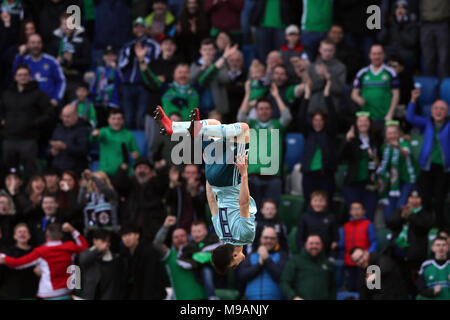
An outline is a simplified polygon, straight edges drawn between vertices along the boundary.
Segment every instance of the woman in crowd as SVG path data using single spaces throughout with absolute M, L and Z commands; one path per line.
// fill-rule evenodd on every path
M 189 64 L 199 56 L 199 50 L 201 41 L 208 36 L 209 30 L 208 20 L 202 8 L 202 2 L 199 0 L 185 0 L 180 19 L 176 27 L 176 32 L 177 46 L 179 49 L 180 54 Z
M 381 150 L 382 160 L 377 170 L 378 182 L 378 186 L 381 198 L 385 205 L 384 215 L 385 221 L 393 211 L 402 207 L 407 202 L 410 191 L 416 181 L 417 176 L 416 169 L 416 165 L 411 154 L 411 143 L 402 136 L 398 121 L 387 121 L 385 131 L 385 142 Z
M 370 121 L 370 113 L 366 112 L 357 112 L 355 124 L 350 129 L 347 133 L 344 147 L 341 153 L 341 160 L 348 164 L 348 168 L 344 183 L 344 197 L 348 212 L 352 202 L 362 202 L 366 211 L 366 217 L 373 221 L 377 204 L 376 175 L 376 169 L 379 162 L 380 150 L 382 139 L 380 132 L 375 130 Z

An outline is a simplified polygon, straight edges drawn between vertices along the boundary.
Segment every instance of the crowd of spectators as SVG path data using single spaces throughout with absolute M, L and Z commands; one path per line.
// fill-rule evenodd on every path
M 420 98 L 424 93 L 412 77 L 425 76 L 444 82 L 450 75 L 450 2 L 446 0 L 132 0 L 3 0 L 0 4 L 0 120 L 1 129 L 0 232 L 0 299 L 9 299 L 329 299 L 450 299 L 450 208 L 448 198 L 450 179 L 450 131 L 449 102 L 437 94 L 428 113 Z M 249 187 L 258 207 L 255 242 L 246 248 L 246 260 L 227 276 L 218 275 L 211 266 L 211 252 L 219 243 L 206 202 L 204 169 L 201 165 L 175 163 L 170 154 L 176 142 L 160 134 L 152 113 L 158 104 L 173 121 L 187 121 L 192 110 L 198 107 L 202 119 L 213 118 L 223 123 L 246 122 L 256 133 L 250 144 Z M 293 167 L 285 163 L 285 156 L 297 150 L 285 141 L 287 136 L 300 137 L 304 143 Z M 369 5 L 380 6 L 381 29 L 367 29 Z M 366 275 L 367 268 L 374 265 L 381 269 L 381 289 L 366 284 L 378 282 L 377 273 Z M 81 25 L 76 27 L 69 5 L 78 5 L 82 12 Z M 267 163 L 264 155 L 280 154 L 279 163 Z M 301 206 L 285 204 L 287 198 L 303 202 Z M 251 152 L 264 146 L 268 153 Z M 70 276 L 68 266 L 77 266 Z

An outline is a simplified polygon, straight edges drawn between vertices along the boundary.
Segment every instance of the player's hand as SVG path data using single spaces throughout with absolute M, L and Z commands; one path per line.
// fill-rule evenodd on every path
M 441 285 L 437 285 L 435 286 L 434 287 L 434 295 L 436 296 L 440 293 L 441 287 Z
M 176 224 L 177 218 L 174 216 L 167 216 L 164 222 L 164 226 L 166 227 L 170 227 Z
M 0 257 L 0 264 L 5 264 L 5 258 L 1 256 Z
M 62 227 L 63 232 L 73 233 L 72 232 L 76 229 L 69 223 L 67 222 L 63 224 Z
M 234 164 L 238 169 L 241 175 L 242 176 L 247 174 L 248 162 L 248 158 L 246 155 L 242 154 L 238 154 L 236 157 L 235 155 L 236 161 Z
M 34 274 L 38 277 L 41 277 L 42 273 L 42 271 L 39 267 L 35 267 L 33 270 Z
M 420 95 L 421 91 L 420 89 L 413 89 L 411 92 L 411 102 L 416 103 L 416 102 Z

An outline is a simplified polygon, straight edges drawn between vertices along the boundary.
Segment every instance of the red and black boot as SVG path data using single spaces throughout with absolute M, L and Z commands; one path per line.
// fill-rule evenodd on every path
M 190 114 L 190 120 L 191 124 L 189 128 L 189 132 L 192 138 L 193 136 L 193 138 L 197 137 L 202 127 L 202 122 L 201 124 L 199 110 L 200 109 L 196 108 L 192 110 Z
M 160 134 L 168 136 L 173 134 L 172 125 L 172 121 L 164 112 L 161 106 L 157 106 L 154 112 L 154 118 L 160 127 Z

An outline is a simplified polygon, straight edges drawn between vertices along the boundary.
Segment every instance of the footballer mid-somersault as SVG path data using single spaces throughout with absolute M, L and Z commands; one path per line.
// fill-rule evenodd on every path
M 214 119 L 200 120 L 198 109 L 194 109 L 191 114 L 190 121 L 178 122 L 172 122 L 165 114 L 162 108 L 157 106 L 154 117 L 160 126 L 161 134 L 170 135 L 176 133 L 190 133 L 193 138 L 199 135 L 209 138 L 202 145 L 202 151 L 210 144 L 217 144 L 216 148 L 223 148 L 223 161 L 214 161 L 215 153 L 208 154 L 204 152 L 203 157 L 205 161 L 206 190 L 208 202 L 211 211 L 213 225 L 216 232 L 223 244 L 217 247 L 212 253 L 213 266 L 219 274 L 226 274 L 230 268 L 234 268 L 244 260 L 243 246 L 253 242 L 255 235 L 255 225 L 256 205 L 254 200 L 249 193 L 247 169 L 248 165 L 248 152 L 250 139 L 249 128 L 246 123 L 237 123 L 225 125 Z M 228 139 L 231 143 L 226 143 Z

